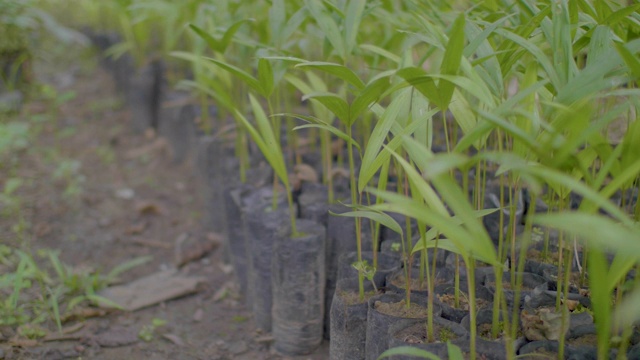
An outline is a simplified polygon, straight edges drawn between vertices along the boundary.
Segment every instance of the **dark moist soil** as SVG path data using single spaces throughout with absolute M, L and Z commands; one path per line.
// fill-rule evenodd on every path
M 344 300 L 345 304 L 349 306 L 357 304 L 366 303 L 368 299 L 378 294 L 379 293 L 372 290 L 364 293 L 364 298 L 361 302 L 358 291 L 339 291 L 339 296 Z
M 449 294 L 437 295 L 438 299 L 442 302 L 453 308 L 461 309 L 462 310 L 469 311 L 468 295 L 464 292 L 460 292 L 459 301 L 459 305 L 457 308 L 455 305 L 455 294 Z M 476 310 L 484 309 L 490 306 L 490 302 L 484 299 L 476 298 Z
M 374 308 L 378 311 L 384 314 L 393 316 L 397 317 L 410 318 L 418 318 L 416 319 L 426 318 L 427 308 L 423 307 L 419 305 L 412 301 L 409 307 L 406 306 L 406 302 L 403 298 L 403 300 L 394 303 L 390 303 L 378 301 L 374 302 Z
M 429 343 L 427 339 L 427 331 L 426 322 L 413 325 L 401 331 L 395 335 L 395 337 L 409 344 L 424 344 Z M 454 340 L 458 337 L 454 333 L 447 329 L 436 324 L 434 324 L 434 342 L 444 342 Z
M 189 165 L 173 165 L 167 144 L 152 133 L 138 136 L 132 134 L 130 113 L 116 94 L 110 76 L 97 67 L 95 57 L 86 64 L 69 61 L 45 64 L 38 78 L 56 89 L 58 93 L 75 92 L 76 97 L 53 112 L 45 101 L 27 104 L 24 116 L 47 116 L 53 118 L 43 124 L 39 136 L 32 140 L 27 150 L 15 155 L 19 165 L 16 175 L 0 172 L 0 182 L 4 183 L 10 175 L 28 180 L 18 193 L 24 203 L 23 215 L 27 224 L 27 243 L 4 243 L 36 253 L 40 249 L 59 249 L 61 261 L 75 268 L 102 269 L 103 274 L 124 262 L 141 256 L 152 255 L 151 261 L 119 276 L 122 284 L 173 267 L 177 258 L 195 249 L 209 249 L 190 260 L 180 269 L 180 274 L 205 277 L 206 281 L 193 294 L 133 312 L 115 311 L 105 313 L 88 307 L 85 316 L 63 323 L 64 328 L 82 328 L 65 340 L 28 342 L 16 347 L 0 338 L 0 359 L 59 359 L 68 358 L 105 359 L 285 359 L 269 350 L 270 336 L 256 331 L 249 311 L 237 294 L 237 285 L 230 267 L 223 261 L 221 247 L 209 246 L 216 236 L 203 230 L 205 221 L 202 188 Z M 77 173 L 67 177 L 53 177 L 62 157 L 79 165 Z M 157 318 L 167 322 L 157 329 L 148 343 L 137 338 L 142 328 Z M 14 217 L 0 216 L 0 238 L 13 239 Z M 328 359 L 328 342 L 312 355 L 287 359 Z M 55 325 L 50 321 L 41 325 L 56 335 Z
M 536 249 L 529 249 L 527 253 L 527 259 L 531 259 L 540 263 L 544 263 L 551 264 L 557 267 L 559 259 L 559 252 L 555 252 L 549 251 L 546 257 L 544 256 L 542 252 Z M 583 288 L 587 285 L 579 286 L 581 282 L 585 282 L 589 279 L 586 276 L 583 281 L 581 273 L 573 270 L 570 275 L 569 281 L 571 285 L 575 286 L 578 288 Z M 575 262 L 575 259 L 571 260 Z M 553 275 L 557 276 L 557 274 L 553 274 Z M 563 278 L 564 274 L 561 275 Z
M 597 335 L 595 334 L 591 334 L 587 335 L 581 336 L 577 338 L 567 339 L 567 343 L 571 345 L 578 346 L 595 346 L 598 342 Z

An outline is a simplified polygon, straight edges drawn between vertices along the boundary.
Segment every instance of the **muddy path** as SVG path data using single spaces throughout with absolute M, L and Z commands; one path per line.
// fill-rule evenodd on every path
M 3 328 L 8 333 L 0 337 L 0 359 L 54 359 L 75 358 L 98 359 L 283 359 L 269 350 L 270 336 L 255 331 L 250 313 L 239 296 L 232 269 L 226 264 L 215 233 L 206 232 L 202 198 L 202 187 L 190 164 L 172 164 L 170 152 L 164 141 L 151 133 L 138 136 L 131 133 L 131 116 L 116 92 L 110 78 L 97 64 L 95 57 L 90 57 L 83 63 L 49 63 L 39 69 L 39 79 L 64 100 L 52 107 L 52 101 L 37 101 L 27 104 L 22 116 L 48 118 L 41 123 L 38 136 L 32 139 L 28 149 L 16 155 L 18 175 L 30 181 L 19 191 L 25 203 L 24 217 L 28 225 L 25 247 L 35 254 L 40 248 L 58 250 L 60 259 L 76 271 L 97 270 L 104 272 L 133 259 L 149 256 L 149 261 L 120 275 L 118 281 L 125 284 L 145 276 L 175 268 L 177 262 L 186 262 L 176 271 L 181 275 L 203 279 L 192 294 L 135 311 L 111 311 L 107 313 L 93 308 L 86 308 L 84 313 L 64 323 L 65 336 L 56 336 L 55 324 L 46 321 L 43 326 L 51 331 L 46 340 L 19 344 L 10 342 L 11 329 Z M 328 343 L 326 342 L 316 353 L 299 359 L 328 359 Z M 14 219 L 3 217 L 1 225 L 3 234 L 10 234 Z M 165 325 L 153 328 L 154 320 Z

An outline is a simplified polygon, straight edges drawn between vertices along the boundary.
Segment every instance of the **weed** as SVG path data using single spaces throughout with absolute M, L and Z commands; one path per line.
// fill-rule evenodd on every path
M 144 325 L 138 334 L 138 337 L 145 342 L 149 342 L 153 340 L 157 329 L 167 324 L 165 320 L 157 318 L 153 318 L 151 324 Z

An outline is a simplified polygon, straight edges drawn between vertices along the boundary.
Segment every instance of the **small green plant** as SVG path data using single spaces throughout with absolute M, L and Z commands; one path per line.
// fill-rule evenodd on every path
M 119 275 L 126 271 L 149 261 L 149 257 L 137 258 L 123 263 L 117 266 L 104 276 L 97 271 L 93 270 L 82 272 L 65 264 L 60 260 L 57 252 L 46 250 L 39 250 L 35 256 L 8 246 L 2 246 L 0 250 L 0 265 L 7 269 L 0 277 L 0 292 L 3 296 L 0 306 L 0 325 L 18 326 L 27 325 L 35 325 L 50 319 L 61 329 L 62 319 L 77 306 L 83 306 L 99 304 L 107 304 L 117 309 L 121 306 L 95 294 L 100 290 L 116 280 Z M 48 266 L 40 259 L 48 259 Z
M 167 324 L 167 321 L 159 318 L 153 318 L 151 323 L 143 326 L 141 330 L 139 331 L 138 336 L 142 341 L 148 342 L 152 341 L 158 328 L 162 327 Z
M 440 329 L 438 338 L 440 342 L 447 342 L 451 340 L 454 340 L 457 336 L 449 329 L 444 327 Z
M 366 260 L 361 260 L 363 261 L 355 262 L 351 265 L 355 269 L 360 273 L 362 273 L 365 278 L 371 283 L 376 293 L 378 292 L 378 289 L 375 283 L 374 278 L 374 277 L 376 273 L 376 268 L 372 266 L 370 266 Z

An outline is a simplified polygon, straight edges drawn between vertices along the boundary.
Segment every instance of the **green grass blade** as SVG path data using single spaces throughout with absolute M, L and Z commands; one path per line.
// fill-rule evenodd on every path
M 387 151 L 380 151 L 372 161 L 365 150 L 366 160 L 363 156 L 363 160 L 358 177 L 358 187 L 359 191 L 363 191 L 365 186 L 373 177 L 378 170 L 384 165 L 389 163 L 391 155 L 391 153 Z M 397 123 L 392 124 L 392 128 L 391 130 L 394 136 L 386 145 L 385 147 L 394 151 L 402 145 L 403 137 L 412 135 L 422 127 L 421 123 L 416 121 L 411 123 L 404 129 Z M 437 110 L 433 108 L 426 116 L 431 117 Z
M 330 212 L 331 215 L 347 217 L 361 217 L 370 219 L 388 228 L 402 236 L 404 233 L 401 226 L 399 225 L 397 221 L 387 214 L 379 212 L 362 210 L 358 210 L 356 211 L 348 212 L 339 214 Z M 362 207 L 365 209 L 367 207 Z
M 440 69 L 441 73 L 445 75 L 456 75 L 460 67 L 460 63 L 464 49 L 465 41 L 465 16 L 462 12 L 456 19 L 453 24 Z M 448 108 L 455 88 L 455 85 L 444 79 L 439 82 L 438 87 L 444 107 L 440 107 L 443 111 Z
M 326 39 L 330 42 L 332 46 L 339 56 L 344 60 L 347 54 L 346 46 L 342 35 L 338 25 L 327 11 L 325 5 L 319 0 L 304 0 L 307 8 L 318 25 L 322 30 Z
M 269 156 L 267 159 L 271 159 L 269 162 L 275 172 L 287 189 L 289 188 L 288 183 L 288 175 L 280 144 L 277 140 L 270 123 L 261 105 L 254 96 L 250 94 L 249 97 L 251 106 L 260 135 L 267 147 Z
M 640 288 L 636 287 L 632 292 L 623 298 L 623 300 L 616 308 L 614 314 L 614 318 L 616 323 L 623 327 L 633 327 L 637 322 L 640 318 L 640 306 L 637 305 L 640 304 Z
M 464 357 L 460 348 L 450 342 L 447 342 L 447 345 L 449 360 L 462 360 L 465 358 Z
M 62 332 L 62 328 L 60 312 L 58 298 L 57 294 L 51 289 L 47 287 L 47 290 L 49 294 L 51 308 L 53 313 L 54 320 L 58 329 L 59 332 Z
M 362 49 L 369 51 L 377 55 L 384 57 L 398 65 L 400 65 L 402 60 L 401 61 L 401 57 L 381 47 L 375 45 L 369 44 L 362 44 L 358 46 Z
M 374 82 L 367 85 L 353 101 L 350 107 L 350 119 L 354 121 L 373 103 L 379 100 L 381 96 L 390 85 L 388 77 L 377 78 Z
M 497 29 L 496 33 L 505 38 L 515 43 L 519 46 L 523 48 L 535 58 L 545 71 L 552 85 L 557 89 L 562 88 L 562 83 L 552 63 L 544 52 L 532 42 L 523 38 L 519 35 L 503 29 Z
M 343 140 L 348 144 L 350 143 L 354 146 L 360 151 L 360 145 L 354 140 L 348 137 L 348 135 L 340 130 L 332 126 L 324 124 L 308 124 L 306 125 L 301 125 L 292 129 L 295 130 L 299 130 L 307 128 L 316 128 L 329 131 L 335 135 L 339 138 Z
M 616 48 L 618 52 L 622 58 L 629 69 L 634 78 L 640 78 L 640 59 L 632 54 L 623 44 L 615 44 Z
M 268 59 L 260 58 L 258 61 L 258 81 L 260 85 L 264 92 L 265 97 L 269 98 L 273 92 L 275 84 L 274 83 L 274 76 L 272 67 Z
M 598 359 L 607 359 L 606 354 L 608 354 L 611 330 L 611 294 L 607 282 L 607 261 L 604 254 L 598 250 L 590 249 L 588 255 L 588 259 L 590 291 L 590 296 L 594 313 L 594 321 L 596 325 Z M 605 357 L 600 356 L 603 353 Z
M 364 11 L 365 10 L 366 0 L 352 0 L 348 3 L 345 16 L 344 33 L 345 41 L 344 39 L 346 54 L 350 54 L 357 45 L 357 36 L 360 24 L 362 20 Z
M 316 93 L 307 94 L 303 96 L 302 100 L 305 101 L 310 99 L 319 103 L 323 105 L 328 109 L 346 126 L 350 126 L 349 115 L 349 106 L 346 101 L 342 98 L 335 94 L 329 93 L 324 93 L 314 92 Z
M 381 149 L 389 133 L 399 114 L 405 110 L 410 106 L 411 94 L 411 89 L 405 89 L 394 99 L 384 112 L 371 133 L 364 152 L 358 180 L 358 189 L 362 190 L 370 180 L 377 169 L 372 168 L 373 163 Z
M 428 76 L 428 74 L 422 69 L 415 67 L 409 67 L 401 69 L 396 74 L 401 77 L 423 94 L 428 100 L 434 103 L 442 110 L 445 106 L 439 90 L 435 83 L 434 79 Z
M 213 58 L 206 57 L 204 58 L 215 64 L 235 76 L 246 84 L 252 89 L 259 94 L 265 97 L 267 97 L 265 89 L 263 89 L 259 81 L 252 76 L 248 73 L 241 69 L 233 65 L 231 65 Z
M 456 249 L 455 252 L 460 254 L 464 257 L 470 256 L 470 249 L 465 242 L 475 238 L 465 228 L 461 226 L 448 215 L 444 216 L 435 211 L 423 202 L 419 202 L 405 196 L 385 191 L 380 191 L 367 187 L 367 191 L 384 200 L 385 203 L 372 206 L 372 209 L 379 211 L 392 212 L 414 218 L 418 221 L 437 229 L 441 233 L 448 237 L 454 244 Z
M 536 223 L 545 226 L 556 228 L 577 236 L 585 241 L 591 246 L 604 251 L 613 251 L 627 254 L 640 260 L 640 232 L 636 229 L 625 226 L 611 219 L 599 215 L 574 212 L 565 212 L 563 213 L 558 213 L 534 215 L 532 219 Z
M 628 16 L 633 14 L 640 10 L 640 4 L 633 4 L 635 5 L 624 6 L 620 9 L 610 14 L 602 23 L 607 25 L 612 26 L 616 25 L 628 17 Z
M 106 275 L 105 280 L 109 283 L 115 281 L 117 277 L 121 274 L 134 268 L 142 265 L 147 263 L 153 259 L 153 256 L 146 256 L 138 257 L 120 264 L 115 267 Z
M 308 12 L 306 8 L 302 7 L 295 13 L 290 17 L 281 31 L 280 36 L 282 42 L 290 38 L 295 32 L 304 22 L 308 17 Z
M 284 162 L 281 157 L 282 157 L 281 152 L 279 152 L 279 146 L 275 149 L 271 144 L 273 143 L 267 143 L 263 138 L 261 134 L 246 118 L 243 114 L 236 110 L 236 117 L 247 130 L 249 134 L 260 150 L 269 164 L 274 170 L 276 176 L 282 180 L 282 176 L 284 176 L 284 185 L 288 184 L 288 177 L 285 169 L 284 174 L 283 172 Z
M 269 14 L 268 18 L 269 26 L 271 33 L 270 35 L 272 40 L 278 49 L 284 43 L 284 39 L 282 35 L 284 27 L 286 23 L 286 8 L 284 0 L 272 0 L 272 4 L 269 10 Z
M 209 48 L 217 52 L 223 52 L 224 50 L 220 41 L 219 41 L 203 29 L 199 27 L 194 24 L 188 24 L 189 28 L 206 42 Z
M 336 128 L 330 125 L 324 124 L 318 123 L 320 124 L 310 124 L 297 126 L 292 130 L 298 130 L 308 128 L 316 128 L 326 130 L 334 134 L 339 138 L 343 140 L 348 144 L 350 143 L 354 146 L 360 151 L 360 146 L 354 139 L 350 138 L 347 134 Z
M 336 63 L 314 61 L 312 62 L 307 62 L 296 65 L 296 68 L 305 68 L 309 67 L 315 69 L 320 70 L 325 72 L 336 76 L 342 80 L 350 84 L 356 88 L 356 89 L 361 90 L 365 87 L 365 83 L 360 79 L 354 71 L 347 67 Z
M 608 290 L 611 294 L 621 281 L 625 280 L 625 278 L 633 268 L 639 259 L 629 256 L 625 253 L 617 253 L 610 266 L 605 283 L 608 284 Z
M 220 42 L 221 48 L 220 52 L 225 52 L 235 35 L 241 27 L 243 25 L 246 23 L 253 22 L 253 19 L 244 19 L 236 22 L 231 25 L 225 32 Z

